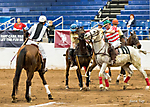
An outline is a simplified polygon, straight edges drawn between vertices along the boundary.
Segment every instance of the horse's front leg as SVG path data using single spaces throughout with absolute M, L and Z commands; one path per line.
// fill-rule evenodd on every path
M 31 81 L 33 77 L 34 73 L 33 71 L 27 71 L 27 75 L 26 88 L 26 92 L 25 97 L 27 101 L 27 102 L 31 102 Z
M 81 69 L 78 68 L 76 71 L 77 72 L 77 76 L 79 81 L 80 90 L 84 89 L 83 88 L 83 84 L 81 72 Z
M 66 85 L 65 83 L 66 89 L 69 89 L 68 83 L 68 79 L 70 66 L 70 62 L 68 60 L 66 63 Z
M 108 64 L 107 63 L 104 63 L 102 65 L 99 73 L 99 84 L 101 85 L 99 87 L 100 87 L 100 90 L 103 90 L 102 76 L 103 75 Z M 107 78 L 105 79 L 105 83 L 107 88 L 109 87 L 108 79 Z M 106 77 L 108 77 L 106 76 Z
M 87 72 L 89 72 L 89 83 L 90 81 L 90 76 L 92 71 L 96 66 L 97 65 L 95 61 L 95 59 L 93 59 L 93 63 L 92 64 L 89 68 Z
M 46 92 L 48 95 L 48 99 L 50 100 L 54 99 L 53 98 L 49 89 L 49 84 L 48 86 L 43 73 L 39 71 L 40 79 L 41 77 L 44 87 L 45 85 Z

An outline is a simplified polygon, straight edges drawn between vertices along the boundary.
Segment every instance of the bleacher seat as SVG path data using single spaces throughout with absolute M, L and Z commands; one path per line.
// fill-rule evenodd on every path
M 150 15 L 135 15 L 135 19 L 138 20 L 149 20 L 150 19 Z M 129 15 L 117 15 L 117 19 L 120 20 L 125 20 L 129 19 Z
M 149 1 L 145 0 L 147 1 L 143 1 L 142 0 L 138 1 L 128 1 L 128 4 L 131 5 L 145 5 L 149 4 Z
M 139 14 L 144 15 L 142 14 L 146 15 L 149 15 L 150 14 L 150 10 L 121 10 L 121 14 L 124 15 L 128 14 L 141 15 Z
M 99 2 L 54 2 L 53 1 L 52 6 L 77 6 L 75 5 L 79 6 L 83 6 L 94 5 L 105 5 L 106 3 L 104 0 L 103 2 L 101 1 Z
M 146 5 L 125 5 L 125 10 L 149 10 L 149 5 L 148 4 Z

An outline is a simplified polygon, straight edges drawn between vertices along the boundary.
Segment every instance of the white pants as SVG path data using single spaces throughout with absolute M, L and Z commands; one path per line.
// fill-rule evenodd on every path
M 44 49 L 41 44 L 31 40 L 28 40 L 26 44 L 26 45 L 30 45 L 33 44 L 38 46 L 39 48 L 39 50 L 44 60 L 45 58 L 46 60 L 46 55 Z
M 121 44 L 120 40 L 114 42 L 113 41 L 112 46 L 114 46 L 114 48 L 116 48 L 120 46 Z

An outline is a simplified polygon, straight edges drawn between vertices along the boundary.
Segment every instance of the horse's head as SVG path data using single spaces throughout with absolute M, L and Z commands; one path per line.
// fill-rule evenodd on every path
M 93 29 L 91 30 L 84 35 L 84 38 L 88 40 L 96 41 L 98 38 L 102 39 L 102 35 L 100 33 L 97 29 Z
M 77 28 L 77 33 L 79 37 L 78 39 L 80 40 L 84 40 L 84 36 L 85 32 L 83 28 L 79 28 L 78 30 Z
M 131 34 L 129 35 L 132 35 L 128 38 L 127 45 L 134 46 L 135 45 L 139 50 L 141 47 L 141 45 L 139 41 L 137 35 L 136 37 L 136 32 L 134 31 L 129 33 Z

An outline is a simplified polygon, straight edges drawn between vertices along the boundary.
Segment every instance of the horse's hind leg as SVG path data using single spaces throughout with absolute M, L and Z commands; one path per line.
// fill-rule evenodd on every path
M 116 83 L 119 84 L 119 80 L 120 80 L 122 73 L 123 75 L 123 80 L 127 79 L 126 78 L 126 74 L 125 70 L 121 67 L 121 69 L 120 73 L 117 78 Z
M 15 94 L 17 93 L 18 87 L 20 76 L 22 69 L 23 68 L 19 68 L 19 70 L 17 67 L 16 71 L 15 76 L 13 80 L 13 85 L 12 98 L 12 103 L 18 102 L 16 100 Z
M 146 90 L 149 89 L 150 84 L 149 81 L 146 71 L 143 71 L 145 70 L 141 67 L 142 66 L 138 64 L 134 64 L 134 65 L 137 69 L 138 70 L 141 72 L 144 77 L 147 84 L 146 89 L 145 87 Z
M 128 83 L 128 82 L 130 79 L 133 73 L 134 72 L 130 69 L 129 64 L 127 64 L 123 66 L 123 69 L 127 71 L 129 73 L 125 80 L 124 81 L 124 85 L 123 89 L 126 89 L 129 84 Z
M 31 81 L 33 77 L 34 73 L 34 71 L 27 71 L 27 75 L 26 88 L 26 92 L 25 97 L 27 101 L 27 102 L 31 102 Z
M 52 100 L 53 99 L 50 91 L 48 86 L 50 85 L 47 85 L 47 83 L 45 79 L 44 74 L 41 72 L 39 72 L 40 78 L 42 79 L 43 83 L 43 84 L 45 87 L 46 91 L 48 95 L 49 100 Z

